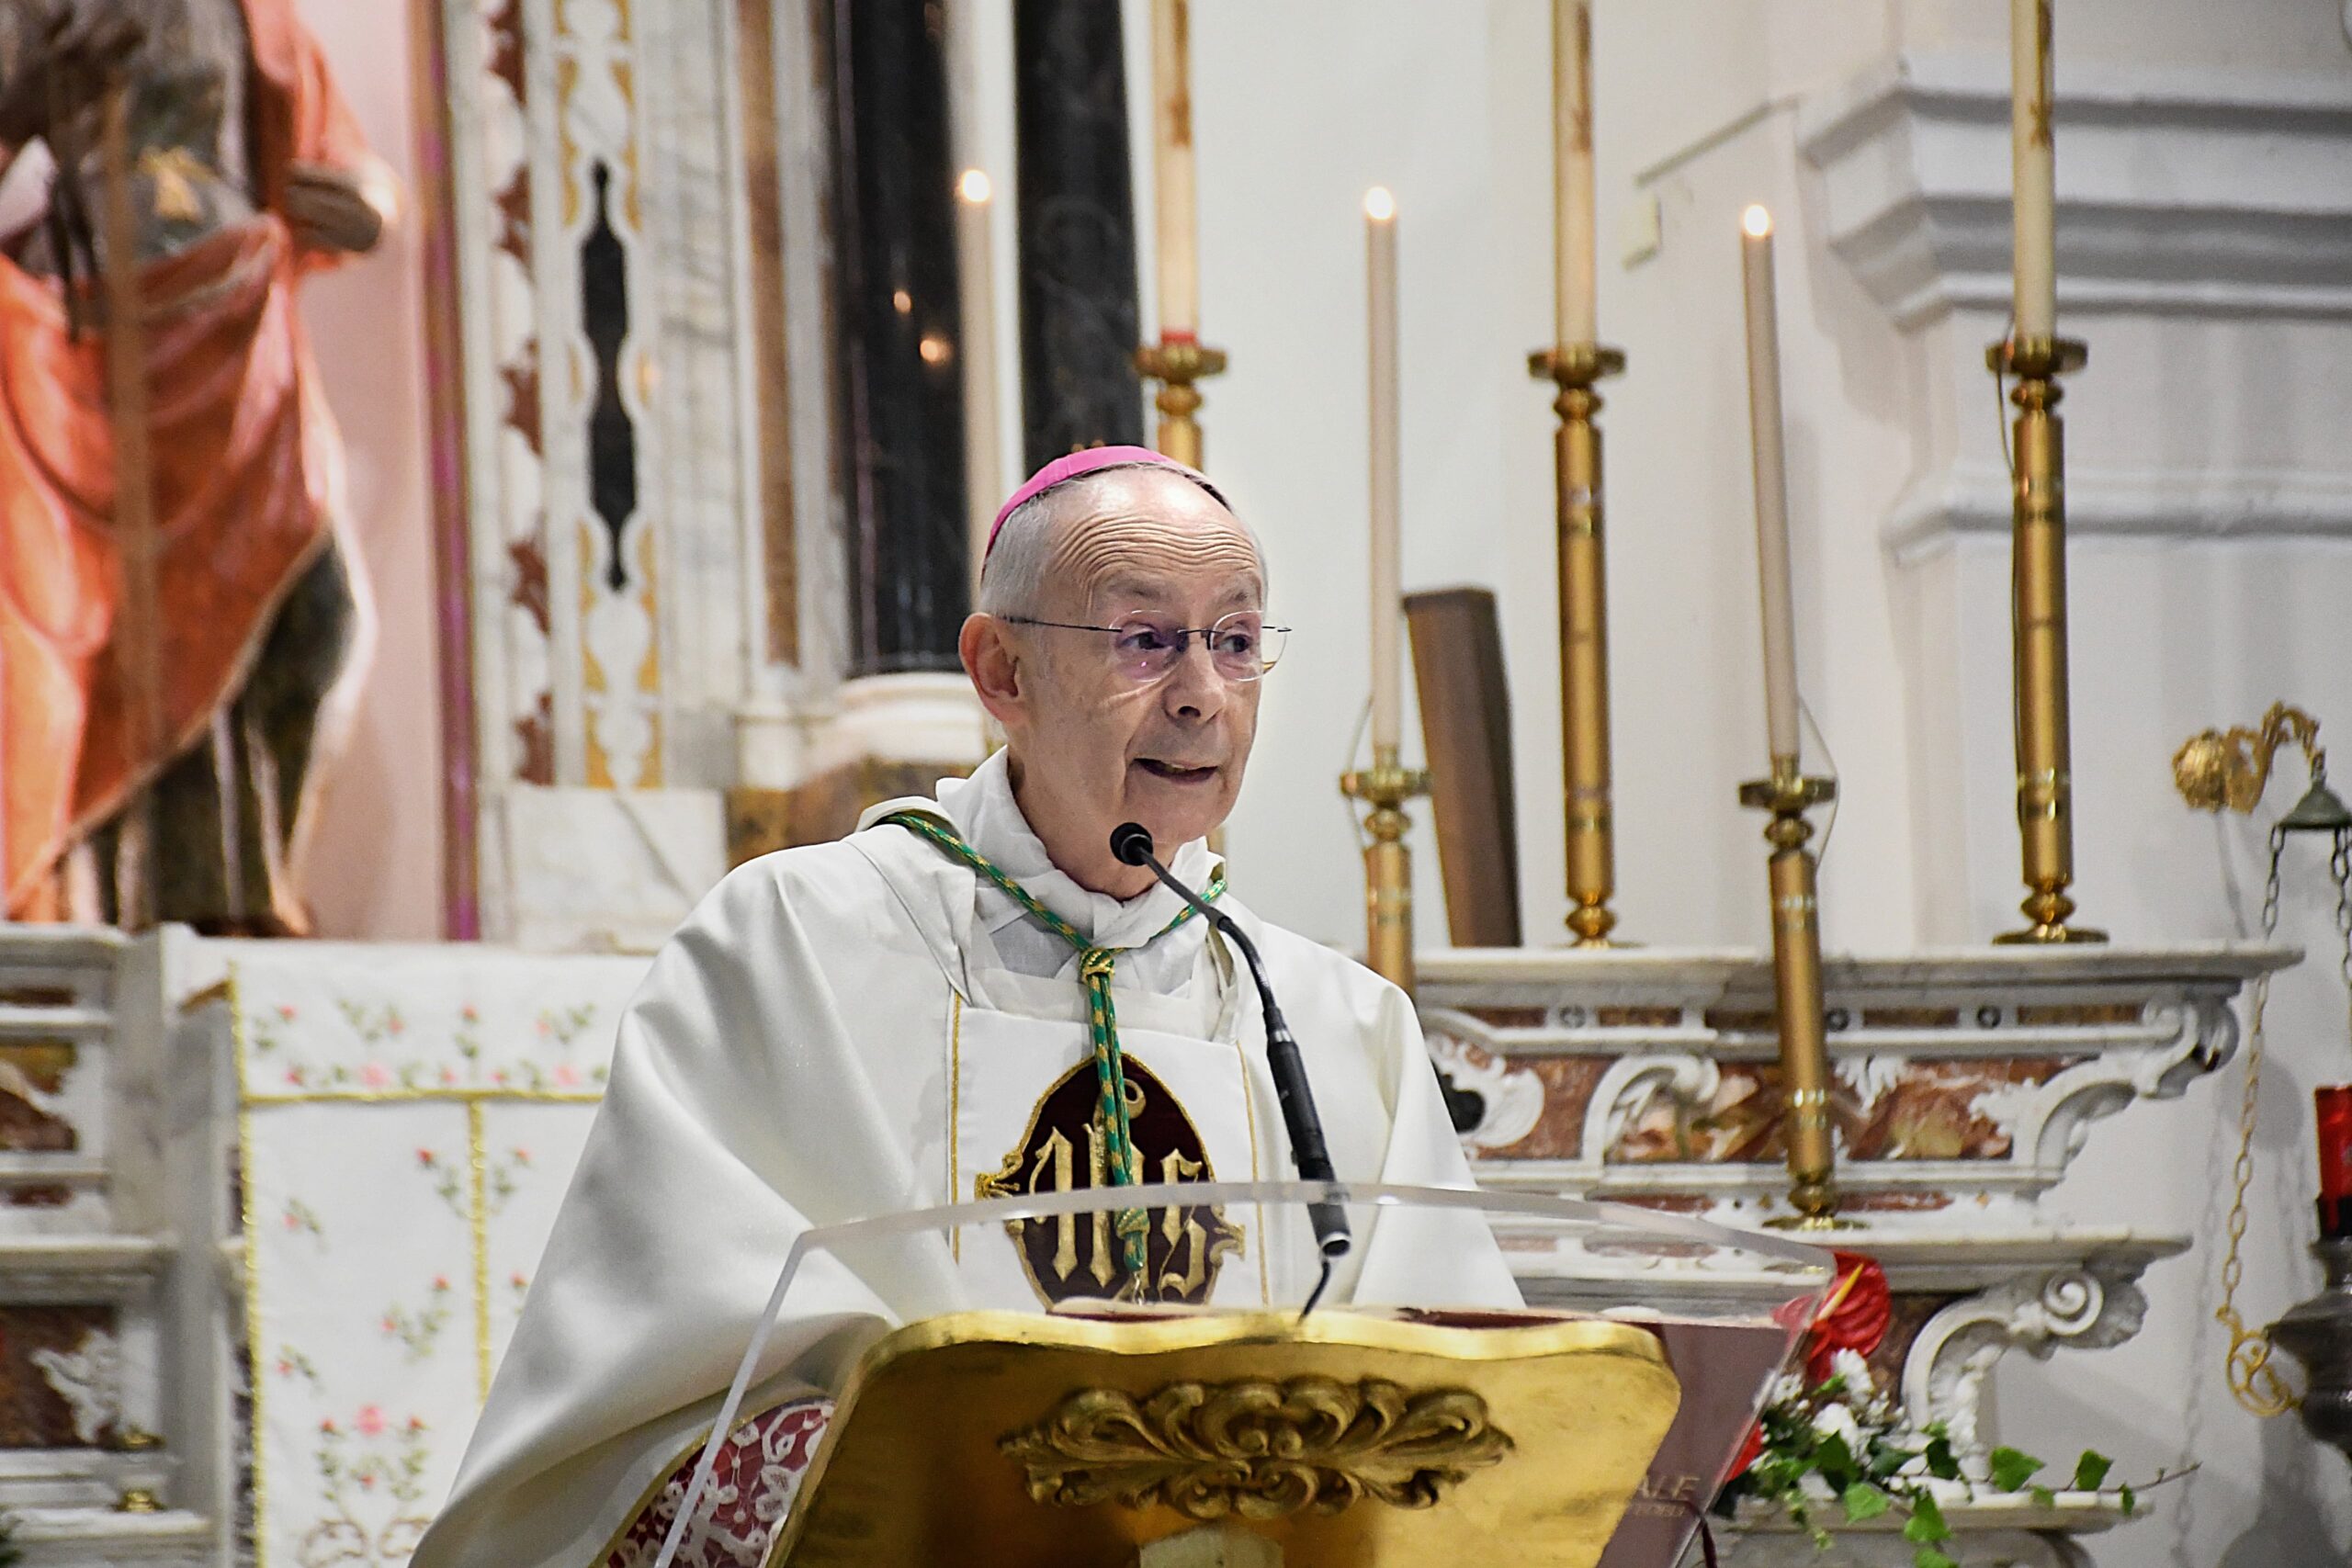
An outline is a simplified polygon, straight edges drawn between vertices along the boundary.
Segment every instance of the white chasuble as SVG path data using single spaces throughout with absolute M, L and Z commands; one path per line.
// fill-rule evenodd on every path
M 841 841 L 763 857 L 729 874 L 664 947 L 620 1026 L 608 1093 L 449 1502 L 413 1559 L 416 1568 L 633 1568 L 649 1562 L 793 1238 L 808 1227 L 989 1195 L 1102 1186 L 1093 1059 L 1076 951 L 967 866 L 907 829 L 884 824 Z M 891 803 L 930 812 L 1097 946 L 1124 948 L 1112 976 L 1134 1138 L 1148 1180 L 1287 1179 L 1295 1173 L 1264 1055 L 1261 1010 L 1238 958 L 1197 919 L 1160 935 L 1182 908 L 1164 888 L 1125 903 L 1087 892 L 1053 868 L 1013 802 L 1001 755 L 929 801 Z M 757 1562 L 813 1448 L 824 1405 L 866 1344 L 906 1318 L 964 1306 L 1024 1306 L 1116 1292 L 1116 1239 L 1083 1218 L 965 1230 L 840 1258 L 814 1256 L 795 1286 L 730 1449 L 725 1498 L 698 1511 L 681 1563 Z M 1408 1001 L 1346 957 L 1255 919 L 1231 893 L 1221 903 L 1256 940 L 1300 1043 L 1340 1177 L 1456 1187 L 1471 1185 Z M 1157 1298 L 1242 1306 L 1301 1296 L 1315 1273 L 1313 1241 L 1302 1216 L 1204 1206 L 1150 1213 L 1146 1267 Z M 1516 1305 L 1516 1288 L 1483 1224 L 1388 1213 L 1364 1235 L 1334 1286 L 1333 1301 Z M 1183 846 L 1174 869 L 1198 886 L 1216 867 L 1200 843 Z

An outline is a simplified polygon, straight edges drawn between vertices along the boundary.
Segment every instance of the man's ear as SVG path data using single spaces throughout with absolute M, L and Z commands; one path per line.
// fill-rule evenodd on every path
M 1010 730 L 1025 713 L 1024 673 L 1010 626 L 995 616 L 975 612 L 962 626 L 958 641 L 959 658 L 985 710 Z

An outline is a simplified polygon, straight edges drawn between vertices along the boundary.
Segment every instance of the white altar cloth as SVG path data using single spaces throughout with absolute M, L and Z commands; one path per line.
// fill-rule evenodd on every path
M 618 1017 L 647 967 L 641 957 L 536 956 L 490 949 L 237 943 L 229 976 L 239 1090 L 246 1345 L 251 1359 L 254 1529 L 261 1565 L 400 1564 L 444 1499 L 601 1098 Z

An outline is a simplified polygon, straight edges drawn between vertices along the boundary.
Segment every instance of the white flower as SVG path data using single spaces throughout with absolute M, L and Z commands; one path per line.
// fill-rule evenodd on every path
M 1826 1504 L 1837 1499 L 1838 1495 L 1828 1483 L 1818 1472 L 1807 1471 L 1798 1477 L 1799 1491 L 1806 1502 L 1815 1504 Z
M 1792 1372 L 1784 1374 L 1776 1379 L 1770 1388 L 1768 1403 L 1773 1404 L 1789 1404 L 1800 1400 L 1807 1390 L 1802 1373 Z
M 1830 1364 L 1833 1376 L 1841 1380 L 1849 1398 L 1858 1403 L 1869 1403 L 1877 1391 L 1875 1375 L 1863 1357 L 1851 1349 L 1841 1348 L 1833 1352 Z
M 1815 1433 L 1823 1438 L 1837 1437 L 1844 1441 L 1849 1452 L 1859 1454 L 1864 1446 L 1860 1424 L 1852 1411 L 1841 1402 L 1829 1402 L 1815 1414 L 1811 1425 Z

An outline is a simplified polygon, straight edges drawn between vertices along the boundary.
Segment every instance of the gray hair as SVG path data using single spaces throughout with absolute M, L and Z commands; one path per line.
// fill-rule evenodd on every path
M 1069 494 L 1080 484 L 1108 475 L 1135 470 L 1158 470 L 1182 474 L 1231 513 L 1231 506 L 1222 492 L 1202 477 L 1167 465 L 1137 462 L 1105 465 L 1037 493 L 1008 515 L 988 553 L 981 574 L 976 610 L 1000 617 L 1035 617 L 1043 610 L 1055 525 L 1060 521 Z M 1253 527 L 1235 514 L 1258 560 L 1262 583 L 1267 574 L 1265 553 Z

